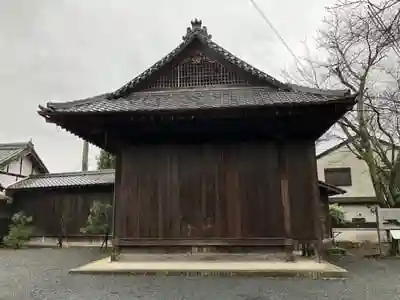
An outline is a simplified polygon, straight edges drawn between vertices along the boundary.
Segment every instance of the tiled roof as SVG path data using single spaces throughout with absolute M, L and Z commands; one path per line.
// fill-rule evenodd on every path
M 219 108 L 245 106 L 269 105 L 325 103 L 331 100 L 334 101 L 348 96 L 347 91 L 323 91 L 289 84 L 285 84 L 243 61 L 211 40 L 206 28 L 201 26 L 201 20 L 193 20 L 191 28 L 187 28 L 187 33 L 183 38 L 183 42 L 167 55 L 142 73 L 114 92 L 101 95 L 81 100 L 62 103 L 48 103 L 46 108 L 41 106 L 39 113 L 46 118 L 56 112 L 67 113 L 118 112 L 130 112 L 211 108 Z M 199 40 L 203 45 L 222 56 L 227 61 L 261 80 L 267 87 L 221 87 L 215 86 L 206 88 L 188 89 L 167 89 L 163 91 L 140 92 L 138 85 L 170 62 L 190 44 L 195 40 Z
M 27 149 L 28 145 L 28 143 L 10 143 L 6 144 L 0 144 L 0 166 L 5 164 L 9 162 L 9 161 L 17 156 Z
M 48 174 L 32 175 L 29 177 L 13 184 L 7 187 L 7 190 L 36 189 L 37 188 L 52 188 L 75 187 L 99 185 L 105 185 L 114 184 L 115 176 L 115 170 L 111 169 L 109 170 L 105 170 L 81 172 L 59 173 Z M 319 188 L 327 189 L 330 195 L 341 194 L 346 192 L 335 186 L 326 183 L 322 181 L 318 181 Z
M 57 112 L 73 112 L 77 113 L 96 112 L 130 112 L 161 111 L 193 109 L 240 107 L 263 106 L 314 104 L 324 103 L 343 99 L 345 95 L 328 95 L 298 91 L 286 91 L 272 90 L 268 87 L 215 87 L 211 88 L 170 90 L 133 93 L 126 98 L 112 99 L 107 99 L 106 95 L 79 101 L 63 103 L 52 103 L 47 106 Z
M 114 170 L 102 170 L 100 171 L 74 172 L 68 173 L 58 173 L 48 174 L 32 175 L 27 178 L 13 184 L 7 187 L 7 190 L 34 189 L 35 188 L 48 188 L 71 187 L 85 186 L 96 185 L 105 185 L 114 183 Z
M 211 35 L 209 35 L 205 26 L 201 27 L 202 23 L 201 20 L 194 19 L 191 23 L 193 28 L 187 28 L 187 33 L 183 38 L 183 42 L 180 44 L 168 54 L 149 68 L 129 82 L 122 87 L 111 94 L 112 98 L 118 98 L 125 94 L 130 90 L 134 89 L 138 84 L 159 70 L 173 59 L 195 39 L 197 39 L 202 43 L 222 56 L 226 60 L 239 68 L 244 70 L 276 87 L 286 89 L 288 86 L 260 70 L 250 65 L 211 40 Z
M 11 161 L 17 158 L 21 155 L 29 154 L 32 155 L 33 163 L 44 173 L 48 173 L 48 169 L 35 151 L 33 143 L 29 141 L 30 142 L 24 143 L 8 143 L 0 144 L 0 168 L 6 165 Z

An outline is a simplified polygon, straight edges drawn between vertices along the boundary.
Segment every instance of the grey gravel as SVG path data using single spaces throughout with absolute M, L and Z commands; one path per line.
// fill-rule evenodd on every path
M 193 299 L 197 300 L 204 299 L 226 300 L 230 299 L 251 300 L 267 300 L 285 299 L 292 300 L 309 299 L 318 300 L 322 299 L 375 300 L 391 300 L 400 299 L 400 260 L 370 260 L 351 257 L 341 260 L 338 264 L 350 270 L 350 279 L 326 281 L 307 279 L 288 279 L 199 277 L 156 277 L 117 275 L 69 275 L 68 270 L 103 256 L 98 249 L 85 249 L 71 248 L 69 249 L 29 249 L 16 251 L 0 249 L 0 300 L 13 299 L 65 299 L 89 300 L 112 299 L 140 299 L 145 300 L 152 299 L 173 300 Z

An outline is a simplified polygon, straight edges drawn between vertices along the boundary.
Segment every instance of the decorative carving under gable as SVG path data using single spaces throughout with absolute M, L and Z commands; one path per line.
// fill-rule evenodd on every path
M 240 76 L 236 73 L 229 70 L 221 63 L 217 60 L 213 60 L 206 56 L 200 51 L 196 51 L 190 56 L 176 65 L 166 74 L 159 77 L 156 81 L 149 84 L 147 88 L 151 89 L 154 88 L 179 88 L 202 87 L 217 85 L 227 85 L 248 84 L 248 81 Z

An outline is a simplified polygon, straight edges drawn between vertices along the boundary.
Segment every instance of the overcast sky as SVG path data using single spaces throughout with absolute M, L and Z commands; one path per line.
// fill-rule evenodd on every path
M 111 0 L 0 0 L 0 95 L 1 99 L 0 142 L 15 142 L 32 140 L 40 156 L 52 172 L 80 170 L 82 141 L 52 124 L 47 124 L 37 113 L 37 105 L 52 101 L 66 101 L 79 99 L 115 90 L 144 70 L 179 44 L 191 20 L 196 17 L 202 19 L 214 41 L 246 61 L 273 76 L 281 79 L 281 70 L 293 63 L 293 59 L 273 32 L 262 19 L 248 0 Z M 303 50 L 302 40 L 311 40 L 322 23 L 326 6 L 332 4 L 335 0 L 282 0 L 259 0 L 256 1 L 296 54 L 301 55 Z M 98 149 L 90 147 L 90 168 L 95 169 L 95 157 L 98 153 Z

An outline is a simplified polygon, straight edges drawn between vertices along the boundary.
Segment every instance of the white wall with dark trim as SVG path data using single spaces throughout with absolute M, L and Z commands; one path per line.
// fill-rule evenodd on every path
M 325 174 L 324 170 L 328 168 L 351 168 L 351 186 L 338 186 L 346 191 L 347 194 L 335 196 L 340 198 L 347 197 L 375 197 L 375 193 L 369 173 L 368 167 L 364 161 L 357 158 L 355 154 L 345 145 L 344 145 L 321 157 L 317 161 L 317 167 L 319 180 L 325 181 Z
M 10 173 L 28 176 L 32 174 L 37 174 L 38 172 L 34 167 L 33 169 L 33 164 L 31 159 L 30 156 L 25 156 L 16 159 L 12 161 L 7 165 L 3 167 L 2 171 L 8 172 Z M 24 178 L 10 175 L 0 174 L 0 183 L 5 187 L 18 181 Z

